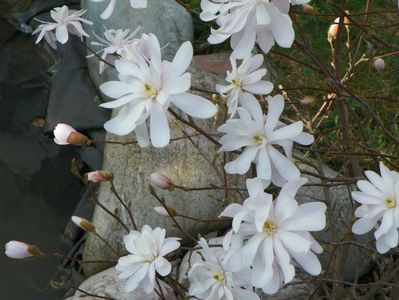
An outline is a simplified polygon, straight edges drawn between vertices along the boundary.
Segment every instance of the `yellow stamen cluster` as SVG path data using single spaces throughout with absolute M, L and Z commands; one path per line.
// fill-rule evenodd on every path
M 213 278 L 218 282 L 220 283 L 224 281 L 225 277 L 224 274 L 223 274 L 219 272 L 215 274 L 214 274 Z
M 233 78 L 232 83 L 235 87 L 240 87 L 241 83 L 242 82 L 238 79 L 234 79 Z
M 263 232 L 268 235 L 270 235 L 274 234 L 277 228 L 275 224 L 273 224 L 275 223 L 269 220 L 265 221 L 265 222 L 263 226 Z
M 264 137 L 260 135 L 257 135 L 253 137 L 255 141 L 257 144 L 261 144 L 263 142 L 264 138 Z
M 395 199 L 391 198 L 387 198 L 386 200 L 385 198 L 385 202 L 384 200 L 386 206 L 391 209 L 395 207 L 396 207 L 397 202 L 396 201 Z
M 145 82 L 144 87 L 145 95 L 150 98 L 151 98 L 157 95 L 158 91 L 157 90 L 153 85 L 146 83 Z

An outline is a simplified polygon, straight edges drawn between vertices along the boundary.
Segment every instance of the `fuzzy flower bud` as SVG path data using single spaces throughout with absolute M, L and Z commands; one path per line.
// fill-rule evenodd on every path
M 17 241 L 9 241 L 5 246 L 5 255 L 6 255 L 10 258 L 18 259 L 22 259 L 32 257 L 38 257 L 44 255 L 36 246 L 28 244 L 23 242 Z
M 173 208 L 169 207 L 168 206 L 168 210 L 165 207 L 161 206 L 158 206 L 154 207 L 154 210 L 158 215 L 166 217 L 175 217 L 177 214 L 175 210 Z M 169 210 L 169 212 L 167 211 Z
M 95 183 L 105 181 L 111 181 L 113 178 L 113 174 L 109 172 L 101 170 L 97 170 L 97 171 L 90 172 L 86 174 L 87 180 Z
M 86 219 L 76 216 L 72 216 L 71 219 L 74 224 L 79 227 L 83 230 L 87 232 L 93 232 L 95 231 L 95 227 L 91 222 Z
M 377 57 L 373 59 L 371 65 L 373 70 L 377 72 L 382 72 L 385 68 L 385 62 L 382 58 L 378 57 Z
M 299 101 L 301 105 L 307 105 L 311 104 L 315 101 L 317 100 L 314 97 L 310 96 L 305 96 L 304 98 Z
M 86 136 L 78 132 L 72 127 L 66 124 L 60 123 L 55 128 L 53 132 L 55 137 L 54 142 L 59 145 L 67 145 L 69 144 L 77 146 L 87 146 L 91 144 L 91 140 Z
M 328 32 L 328 38 L 327 38 L 329 42 L 331 42 L 337 38 L 339 26 L 340 20 L 340 18 L 339 17 L 334 20 L 334 21 L 330 26 Z M 346 26 L 350 24 L 350 22 L 345 16 L 344 19 L 343 24 Z
M 317 9 L 315 8 L 311 5 L 307 4 L 303 4 L 302 6 L 304 11 L 305 12 L 309 14 L 312 14 L 313 15 L 317 13 Z
M 151 174 L 150 177 L 151 184 L 154 186 L 156 186 L 162 189 L 172 190 L 174 186 L 172 182 L 169 178 L 162 174 L 157 172 Z

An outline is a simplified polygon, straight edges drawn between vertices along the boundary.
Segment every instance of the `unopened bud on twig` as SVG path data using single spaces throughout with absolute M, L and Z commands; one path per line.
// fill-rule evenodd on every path
M 309 14 L 312 14 L 313 15 L 317 13 L 317 9 L 312 6 L 313 5 L 308 4 L 304 4 L 302 5 L 304 12 L 305 12 Z
M 79 227 L 83 230 L 87 232 L 94 232 L 95 230 L 95 226 L 89 221 L 87 219 L 76 216 L 72 216 L 71 219 L 74 224 Z
M 151 174 L 150 177 L 151 184 L 154 186 L 156 186 L 162 189 L 173 190 L 174 185 L 170 179 L 164 175 L 156 172 Z
M 334 20 L 333 24 L 330 25 L 328 32 L 328 38 L 327 38 L 329 42 L 331 42 L 337 38 L 339 26 L 340 21 L 340 17 L 339 17 Z M 343 24 L 346 25 L 346 26 L 350 24 L 350 22 L 345 16 L 344 19 Z
M 177 215 L 176 211 L 172 208 L 171 207 L 167 207 L 168 209 L 162 206 L 157 206 L 153 208 L 155 209 L 154 210 L 158 215 L 166 217 L 175 217 Z M 169 209 L 169 213 L 168 211 Z
M 5 255 L 6 255 L 11 258 L 18 259 L 22 259 L 32 257 L 39 257 L 44 255 L 39 249 L 38 247 L 23 242 L 17 241 L 9 241 L 5 246 Z
M 377 72 L 382 72 L 385 68 L 385 62 L 382 58 L 378 57 L 377 57 L 373 59 L 371 65 L 373 70 Z
M 86 176 L 87 180 L 95 183 L 105 181 L 111 181 L 113 178 L 113 174 L 109 172 L 101 170 L 97 170 L 92 172 L 86 173 Z
M 301 105 L 308 105 L 314 102 L 315 100 L 316 102 L 316 98 L 315 98 L 311 96 L 305 96 L 304 98 L 299 101 Z
M 67 145 L 69 144 L 77 146 L 87 146 L 91 144 L 91 140 L 86 136 L 78 132 L 72 127 L 66 124 L 59 123 L 55 128 L 53 132 L 55 137 L 54 142 L 59 145 Z

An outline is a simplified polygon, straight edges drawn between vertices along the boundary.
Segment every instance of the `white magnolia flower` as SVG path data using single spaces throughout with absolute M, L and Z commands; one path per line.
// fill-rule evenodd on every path
M 201 118 L 210 118 L 217 112 L 216 106 L 205 98 L 187 93 L 191 85 L 191 75 L 185 72 L 191 62 L 193 54 L 193 49 L 190 42 L 184 42 L 177 52 L 172 62 L 161 60 L 161 51 L 158 39 L 150 33 L 150 60 L 137 54 L 135 58 L 139 59 L 137 65 L 121 60 L 115 61 L 115 67 L 119 74 L 119 81 L 106 82 L 100 86 L 101 91 L 106 95 L 117 100 L 100 105 L 106 108 L 116 108 L 121 107 L 117 116 L 103 125 L 108 132 L 124 136 L 134 130 L 141 145 L 146 144 L 147 137 L 146 118 L 150 117 L 150 136 L 152 145 L 156 147 L 164 147 L 169 143 L 170 135 L 168 120 L 168 109 L 171 103 L 192 117 Z
M 242 206 L 230 205 L 222 212 L 221 216 L 232 217 L 236 225 L 233 229 L 235 235 L 245 241 L 243 246 L 228 257 L 227 267 L 235 273 L 252 267 L 251 285 L 262 288 L 264 292 L 272 294 L 278 291 L 282 284 L 290 282 L 295 277 L 295 269 L 292 263 L 292 258 L 306 271 L 312 275 L 318 275 L 321 271 L 321 265 L 315 253 L 322 253 L 322 248 L 314 239 L 308 231 L 320 231 L 325 227 L 326 221 L 325 215 L 326 205 L 321 202 L 311 202 L 299 205 L 294 197 L 300 187 L 307 182 L 307 178 L 297 178 L 284 185 L 277 199 L 273 202 L 271 197 L 260 197 L 254 201 L 246 201 Z M 262 190 L 261 180 L 251 182 L 258 185 L 258 190 Z M 242 215 L 242 211 L 248 211 L 247 205 L 251 206 L 249 214 Z
M 227 103 L 228 109 L 228 113 L 233 117 L 236 113 L 239 104 L 245 106 L 242 100 L 242 94 L 244 91 L 255 94 L 264 95 L 269 94 L 273 88 L 273 83 L 260 79 L 267 74 L 267 70 L 264 68 L 259 69 L 264 60 L 263 55 L 259 54 L 254 56 L 249 56 L 244 59 L 239 67 L 237 69 L 237 64 L 234 58 L 230 57 L 230 61 L 232 66 L 232 71 L 227 71 L 226 81 L 230 83 L 228 86 L 216 85 L 216 90 L 221 94 L 228 97 Z
M 226 172 L 230 174 L 245 174 L 249 169 L 253 161 L 256 164 L 257 176 L 265 180 L 271 180 L 276 186 L 281 186 L 288 181 L 300 176 L 300 172 L 291 160 L 293 144 L 295 142 L 305 145 L 311 144 L 314 140 L 312 135 L 302 132 L 304 124 L 300 121 L 287 125 L 278 120 L 284 108 L 284 99 L 280 94 L 273 97 L 268 96 L 268 112 L 267 117 L 264 116 L 260 105 L 254 96 L 247 93 L 243 93 L 242 100 L 246 108 L 242 107 L 238 108 L 239 118 L 229 120 L 217 130 L 226 134 L 219 140 L 222 145 L 219 151 L 233 151 L 244 148 L 242 153 L 234 160 L 225 165 Z M 285 153 L 285 155 L 276 149 L 275 145 L 282 147 Z
M 203 248 L 199 251 L 204 261 L 193 264 L 189 272 L 190 285 L 189 294 L 199 299 L 214 300 L 259 300 L 259 296 L 253 292 L 248 284 L 248 272 L 234 273 L 227 269 L 224 257 L 225 253 L 223 249 L 219 248 L 210 248 L 205 239 L 201 238 L 198 244 Z
M 70 10 L 67 6 L 63 6 L 54 8 L 50 13 L 51 18 L 56 21 L 55 23 L 40 21 L 42 24 L 31 34 L 39 33 L 36 44 L 40 42 L 44 36 L 45 39 L 52 48 L 56 49 L 56 41 L 60 42 L 61 44 L 65 44 L 68 40 L 70 34 L 75 35 L 81 38 L 84 36 L 88 37 L 89 36 L 84 30 L 81 23 L 92 25 L 93 23 L 81 17 L 87 10 Z
M 100 17 L 103 19 L 108 19 L 112 14 L 115 9 L 117 1 L 118 0 L 109 0 L 109 3 L 107 7 Z M 147 0 L 130 0 L 130 5 L 131 3 L 132 8 L 146 8 L 147 6 Z M 107 0 L 91 0 L 94 2 L 102 2 Z
M 216 30 L 212 28 L 208 42 L 212 44 L 217 44 L 222 42 L 231 37 L 230 43 L 233 50 L 232 56 L 236 58 L 244 58 L 251 52 L 256 42 L 264 52 L 268 52 L 276 41 L 281 47 L 290 48 L 293 42 L 295 34 L 293 29 L 292 22 L 288 14 L 290 4 L 303 4 L 309 2 L 309 0 L 290 1 L 291 0 L 202 0 L 201 5 L 202 12 L 199 17 L 204 21 L 208 21 L 215 20 L 220 27 Z
M 104 48 L 96 52 L 98 53 L 102 53 L 101 57 L 104 61 L 107 57 L 107 55 L 111 55 L 115 54 L 121 56 L 126 55 L 125 53 L 129 51 L 129 46 L 135 42 L 133 38 L 142 27 L 139 27 L 133 32 L 131 34 L 129 29 L 125 30 L 120 29 L 114 30 L 115 29 L 106 30 L 104 33 L 105 39 L 101 38 L 97 34 L 93 33 L 93 34 L 99 42 L 92 42 L 91 45 L 103 47 Z M 107 65 L 103 61 L 99 61 L 99 73 L 101 74 Z M 87 56 L 93 58 L 94 54 Z
M 125 291 L 130 292 L 141 286 L 147 294 L 153 293 L 155 287 L 156 273 L 162 276 L 167 276 L 171 271 L 171 264 L 163 257 L 180 247 L 179 238 L 165 238 L 165 230 L 158 227 L 154 229 L 147 225 L 144 225 L 141 231 L 132 231 L 124 237 L 125 248 L 130 254 L 126 256 L 119 258 L 118 263 L 115 268 L 120 272 L 119 279 L 127 279 L 125 286 Z
M 353 225 L 352 230 L 355 234 L 364 234 L 376 227 L 377 229 L 374 233 L 376 240 L 376 248 L 379 253 L 385 253 L 391 249 L 398 246 L 399 210 L 399 173 L 388 169 L 381 161 L 380 164 L 380 175 L 372 171 L 366 171 L 365 174 L 368 180 L 358 180 L 357 185 L 360 191 L 356 191 L 352 192 L 352 198 L 362 205 L 355 210 L 355 216 L 359 218 Z

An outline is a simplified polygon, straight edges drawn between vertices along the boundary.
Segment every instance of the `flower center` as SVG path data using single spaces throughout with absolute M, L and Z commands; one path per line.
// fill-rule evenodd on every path
M 384 200 L 386 206 L 391 209 L 397 206 L 395 205 L 397 204 L 395 199 L 391 198 L 387 198 L 386 200 L 385 198 L 385 202 Z
M 260 135 L 257 135 L 253 137 L 253 138 L 255 142 L 255 143 L 260 144 L 263 142 L 264 138 L 264 137 Z
M 155 97 L 156 96 L 158 92 L 156 88 L 153 85 L 146 83 L 145 82 L 144 87 L 145 95 L 149 98 Z
M 277 228 L 275 224 L 271 220 L 267 220 L 267 222 L 266 220 L 263 226 L 263 232 L 268 235 L 271 235 L 275 233 L 273 232 L 275 232 Z
M 232 83 L 235 87 L 239 88 L 241 84 L 240 79 L 232 79 Z
M 219 283 L 222 283 L 223 282 L 225 278 L 224 274 L 223 274 L 219 272 L 215 274 L 214 274 L 213 278 Z

